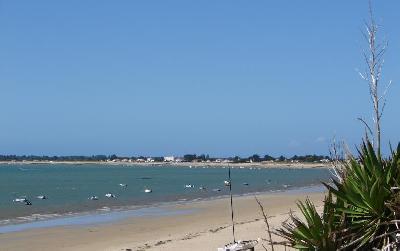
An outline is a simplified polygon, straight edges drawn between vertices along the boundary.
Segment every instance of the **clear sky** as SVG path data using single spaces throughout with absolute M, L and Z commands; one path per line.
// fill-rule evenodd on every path
M 360 78 L 356 69 L 364 69 L 361 51 L 366 46 L 360 33 L 369 8 L 366 0 L 314 1 L 245 1 L 241 0 L 163 1 L 27 1 L 21 1 L 0 1 L 0 154 L 79 155 L 104 154 L 135 155 L 181 155 L 186 153 L 209 154 L 213 156 L 248 156 L 252 153 L 290 156 L 294 154 L 327 154 L 329 142 L 334 135 L 352 145 L 359 143 L 363 133 L 362 125 L 357 121 L 357 117 L 372 118 L 367 86 Z M 400 141 L 400 58 L 399 1 L 375 1 L 375 17 L 383 26 L 381 35 L 390 40 L 384 70 L 384 81 L 393 80 L 383 121 L 383 144 L 387 145 L 389 140 L 394 144 Z

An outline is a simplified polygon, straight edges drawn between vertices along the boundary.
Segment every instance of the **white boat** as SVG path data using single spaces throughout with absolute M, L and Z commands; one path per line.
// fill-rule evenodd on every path
M 258 241 L 257 240 L 243 241 L 239 240 L 239 241 L 225 245 L 223 248 L 219 248 L 216 250 L 221 251 L 232 251 L 249 250 L 254 250 L 254 248 L 258 243 Z
M 23 203 L 27 201 L 27 199 L 25 198 L 17 198 L 12 201 L 14 202 L 18 202 Z
M 120 183 L 119 186 L 126 188 L 127 186 L 127 184 Z
M 48 198 L 44 195 L 40 195 L 35 198 L 39 199 L 44 200 Z
M 96 196 L 92 196 L 87 199 L 91 200 L 98 200 L 98 197 Z
M 114 194 L 108 193 L 104 195 L 106 196 L 104 197 L 111 198 L 116 198 L 116 196 Z
M 202 190 L 206 190 L 206 187 L 200 186 L 199 189 Z
M 218 188 L 211 190 L 215 192 L 220 192 L 222 190 Z
M 153 191 L 150 189 L 145 189 L 144 192 L 147 193 L 151 193 Z
M 185 187 L 186 188 L 194 188 L 194 185 L 190 184 L 186 184 Z
M 246 182 L 242 184 L 245 186 L 248 186 L 250 184 Z
M 258 241 L 256 240 L 240 241 L 242 240 L 236 241 L 235 234 L 235 224 L 234 220 L 233 201 L 232 193 L 231 178 L 231 168 L 229 167 L 228 173 L 229 181 L 224 181 L 225 185 L 229 186 L 230 199 L 231 215 L 232 224 L 233 242 L 225 245 L 221 248 L 216 249 L 219 251 L 234 251 L 249 250 L 254 251 L 255 247 L 258 243 Z
M 23 203 L 26 205 L 32 205 L 32 204 L 28 199 L 24 198 L 17 198 L 13 200 L 14 202 Z

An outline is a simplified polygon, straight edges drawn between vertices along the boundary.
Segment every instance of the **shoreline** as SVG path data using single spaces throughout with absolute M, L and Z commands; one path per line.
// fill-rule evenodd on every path
M 152 204 L 136 205 L 130 205 L 114 207 L 103 207 L 88 211 L 62 213 L 36 214 L 23 216 L 12 219 L 0 220 L 0 234 L 22 231 L 29 229 L 43 228 L 59 226 L 65 226 L 99 224 L 104 223 L 118 221 L 118 220 L 130 217 L 139 217 L 149 215 L 168 215 L 169 208 L 180 205 L 184 205 L 199 202 L 215 201 L 216 200 L 227 199 L 230 195 L 221 195 L 217 196 L 201 198 L 197 198 L 189 200 L 183 200 L 160 202 Z M 292 194 L 310 192 L 321 192 L 325 189 L 323 185 L 307 185 L 309 186 L 293 187 L 286 189 L 263 191 L 233 195 L 234 200 L 235 199 L 243 197 L 279 194 Z M 146 210 L 150 210 L 150 212 L 146 212 Z M 162 209 L 167 209 L 163 211 Z
M 50 226 L 0 234 L 0 242 L 5 250 L 26 250 L 29 246 L 29 250 L 43 250 L 51 248 L 53 250 L 82 250 L 86 251 L 103 250 L 181 250 L 214 250 L 223 244 L 231 241 L 231 228 L 228 197 L 205 200 L 158 206 L 161 211 L 150 212 L 146 215 L 127 215 L 121 218 L 115 218 L 110 221 L 96 222 L 88 222 L 83 224 Z M 279 226 L 287 217 L 290 209 L 297 211 L 295 203 L 298 199 L 303 199 L 307 197 L 316 202 L 317 206 L 321 204 L 324 192 L 311 189 L 304 188 L 281 192 L 256 194 L 264 205 L 267 213 L 270 217 L 272 226 Z M 265 226 L 262 220 L 260 212 L 253 195 L 234 196 L 234 203 L 235 219 L 238 238 L 243 239 L 250 239 L 265 238 Z
M 0 161 L 0 165 L 39 165 L 44 164 L 55 165 L 59 164 L 72 165 L 99 165 L 120 166 L 135 167 L 133 166 L 148 167 L 158 166 L 181 167 L 190 167 L 197 168 L 199 167 L 220 168 L 229 166 L 233 168 L 301 168 L 331 168 L 333 164 L 329 163 L 324 163 L 292 162 L 264 162 L 242 163 L 232 163 L 200 162 L 128 162 L 118 161 L 114 162 L 92 161 Z

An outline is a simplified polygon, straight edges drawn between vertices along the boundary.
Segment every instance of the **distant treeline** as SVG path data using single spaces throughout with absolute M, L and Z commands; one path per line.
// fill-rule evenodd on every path
M 211 157 L 208 155 L 203 154 L 199 155 L 193 154 L 187 154 L 180 158 L 175 158 L 175 161 L 192 162 L 218 162 L 227 161 L 236 163 L 259 162 L 267 161 L 282 162 L 288 161 L 305 162 L 311 162 L 330 161 L 330 157 L 321 155 L 309 155 L 299 156 L 295 155 L 291 158 L 287 158 L 283 156 L 275 157 L 268 155 L 261 156 L 256 154 L 248 157 L 239 157 L 239 156 L 224 158 L 219 158 Z M 112 155 L 103 155 L 81 156 L 48 156 L 26 155 L 0 155 L 0 161 L 113 161 L 131 160 L 133 161 L 144 160 L 146 161 L 150 159 L 155 162 L 163 162 L 165 157 L 148 157 L 144 156 L 128 157 L 118 156 L 114 154 Z
M 194 154 L 188 154 L 183 156 L 183 160 L 188 162 L 197 161 L 207 161 L 209 160 L 213 162 L 220 160 L 228 160 L 237 163 L 258 162 L 269 161 L 282 162 L 286 161 L 311 162 L 330 161 L 330 157 L 322 155 L 307 155 L 301 156 L 295 155 L 291 158 L 287 158 L 283 156 L 275 157 L 268 155 L 261 156 L 257 154 L 247 157 L 239 157 L 239 156 L 224 158 L 211 158 L 207 155 L 202 154 L 198 156 Z

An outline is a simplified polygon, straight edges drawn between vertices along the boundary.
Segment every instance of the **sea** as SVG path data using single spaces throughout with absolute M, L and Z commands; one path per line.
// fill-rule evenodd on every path
M 142 214 L 157 212 L 157 206 L 170 203 L 180 203 L 229 196 L 229 186 L 224 185 L 224 181 L 228 180 L 228 166 L 217 167 L 203 166 L 190 167 L 163 165 L 146 166 L 140 165 L 75 164 L 0 164 L 0 231 L 7 226 L 60 218 L 109 213 L 132 211 Z M 320 168 L 301 169 L 295 168 L 278 168 L 238 167 L 231 168 L 232 192 L 235 196 L 240 195 L 303 189 L 308 187 L 319 186 L 322 181 L 329 182 L 331 175 L 328 169 Z M 25 198 L 30 201 L 32 205 L 13 201 L 18 198 Z M 113 194 L 115 198 L 106 197 L 107 192 Z M 38 199 L 39 195 L 44 195 L 48 199 Z M 151 189 L 152 193 L 144 193 L 145 189 Z M 97 196 L 99 200 L 89 200 L 93 196 Z

